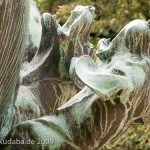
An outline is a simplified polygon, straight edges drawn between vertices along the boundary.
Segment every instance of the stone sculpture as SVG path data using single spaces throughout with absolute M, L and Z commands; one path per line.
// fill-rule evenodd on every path
M 109 141 L 119 136 L 128 129 L 133 122 L 139 120 L 147 126 L 150 122 L 150 96 L 149 92 L 150 64 L 149 54 L 150 48 L 150 23 L 142 20 L 134 20 L 125 26 L 111 42 L 110 39 L 101 39 L 98 43 L 98 49 L 96 52 L 96 63 L 93 59 L 94 54 L 92 45 L 89 41 L 90 30 L 94 17 L 94 12 L 95 8 L 91 6 L 79 6 L 73 10 L 71 15 L 66 24 L 60 26 L 53 15 L 47 13 L 42 15 L 41 22 L 42 28 L 41 41 L 37 45 L 32 42 L 32 46 L 40 45 L 36 52 L 32 53 L 33 58 L 23 60 L 22 55 L 24 49 L 25 52 L 25 36 L 22 35 L 27 29 L 28 22 L 29 18 L 28 10 L 30 2 L 18 0 L 9 1 L 8 3 L 2 2 L 0 6 L 3 11 L 8 9 L 4 7 L 8 5 L 13 6 L 14 2 L 18 1 L 18 11 L 16 19 L 23 13 L 22 25 L 19 34 L 22 39 L 21 51 L 19 51 L 20 47 L 17 47 L 16 41 L 21 41 L 14 36 L 15 40 L 10 38 L 16 47 L 12 47 L 11 52 L 15 54 L 18 59 L 12 60 L 19 65 L 14 72 L 14 76 L 9 77 L 9 72 L 1 72 L 7 74 L 8 80 L 4 80 L 1 74 L 1 80 L 0 89 L 6 93 L 1 92 L 1 131 L 1 139 L 4 143 L 1 146 L 2 149 L 22 149 L 77 150 L 94 150 L 102 148 Z M 3 55 L 0 55 L 1 63 L 0 69 L 3 70 L 4 66 L 9 66 L 11 59 L 3 57 L 5 53 L 9 53 L 9 48 L 5 49 L 5 45 L 0 50 Z M 24 58 L 30 56 L 32 47 L 28 43 L 26 47 L 26 52 Z M 16 143 L 16 139 L 22 143 L 18 144 L 7 143 L 8 141 Z M 2 39 L 0 39 L 1 43 L 8 44 Z M 12 25 L 16 23 L 18 20 L 13 20 Z M 10 66 L 7 70 L 14 71 Z M 5 35 L 10 33 L 3 30 Z M 29 36 L 34 34 L 29 31 Z M 10 82 L 15 83 L 10 87 Z M 24 61 L 24 67 L 20 68 Z M 12 27 L 12 32 L 16 29 Z M 21 70 L 20 77 L 18 71 Z M 12 9 L 11 13 L 16 11 Z M 6 86 L 3 82 L 8 83 Z M 26 144 L 27 140 L 30 144 Z

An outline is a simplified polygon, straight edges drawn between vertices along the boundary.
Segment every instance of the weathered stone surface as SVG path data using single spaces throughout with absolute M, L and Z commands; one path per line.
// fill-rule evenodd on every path
M 30 13 L 29 22 L 26 40 L 27 40 L 26 43 L 25 53 L 24 56 L 23 63 L 22 67 L 24 68 L 33 58 L 40 44 L 41 37 L 42 31 L 41 20 L 41 16 L 35 2 L 34 2 L 31 0 L 30 1 Z
M 0 42 L 2 42 L 3 49 L 0 49 L 1 54 L 0 56 L 2 64 L 0 69 L 3 71 L 0 81 L 4 84 L 0 84 L 2 91 L 0 107 L 1 107 L 1 137 L 4 137 L 7 132 L 10 128 L 14 119 L 14 125 L 4 140 L 18 140 L 24 142 L 35 142 L 31 144 L 23 144 L 19 145 L 9 144 L 0 145 L 1 149 L 13 150 L 22 149 L 45 149 L 54 150 L 58 149 L 65 150 L 96 150 L 101 148 L 109 141 L 121 135 L 135 120 L 146 124 L 150 124 L 150 99 L 149 88 L 150 60 L 149 56 L 150 46 L 150 33 L 149 22 L 138 20 L 133 21 L 124 27 L 116 37 L 111 41 L 108 39 L 103 39 L 98 42 L 97 59 L 95 63 L 92 58 L 92 47 L 88 40 L 90 31 L 94 16 L 94 7 L 88 6 L 79 6 L 73 10 L 71 15 L 66 24 L 61 27 L 57 22 L 54 16 L 50 14 L 43 14 L 41 19 L 42 29 L 42 35 L 39 47 L 34 57 L 29 64 L 25 65 L 21 71 L 21 75 L 23 79 L 20 87 L 17 83 L 23 54 L 23 49 L 25 48 L 24 33 L 27 29 L 27 21 L 28 1 L 12 0 L 18 4 L 18 5 L 9 1 L 1 3 L 3 7 L 13 3 L 12 8 L 16 7 L 24 9 L 11 9 L 14 12 L 18 10 L 17 19 L 22 18 L 20 27 L 20 20 L 12 20 L 13 25 L 6 28 L 7 29 L 13 27 L 12 31 L 16 32 L 17 38 L 14 36 L 11 37 L 8 31 L 4 29 L 4 40 L 0 38 Z M 9 44 L 5 38 L 5 33 L 12 41 L 13 47 L 5 49 Z M 10 107 L 12 111 L 14 106 L 9 104 L 15 104 L 15 117 L 9 110 Z M 19 32 L 12 26 L 18 23 Z M 8 80 L 3 80 L 6 76 Z M 14 55 L 16 57 L 9 57 Z M 17 95 L 18 86 L 19 90 Z
M 20 76 L 19 74 L 22 61 L 24 53 L 24 51 L 26 40 L 26 34 L 28 26 L 29 10 L 29 1 L 27 0 L 24 1 L 20 0 L 1 0 L 0 3 L 0 138 L 3 138 L 7 133 L 10 129 L 12 125 L 14 112 L 14 105 L 17 94 L 18 89 L 20 82 Z

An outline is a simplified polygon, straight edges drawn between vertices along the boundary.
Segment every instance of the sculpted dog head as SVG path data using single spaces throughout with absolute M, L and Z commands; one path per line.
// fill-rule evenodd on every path
M 150 85 L 149 81 L 150 77 L 150 61 L 149 57 L 150 47 L 150 28 L 148 23 L 142 20 L 134 20 L 123 28 L 117 36 L 111 41 L 108 39 L 101 39 L 98 43 L 98 49 L 96 53 L 98 57 L 96 63 L 88 56 L 83 56 L 76 61 L 75 68 L 75 72 L 79 79 L 92 90 L 100 96 L 104 101 L 109 100 L 115 105 L 117 102 L 114 100 L 118 97 L 123 104 L 127 106 L 126 113 L 128 113 L 128 117 L 131 117 L 133 121 L 139 118 L 143 118 L 144 124 L 150 124 L 150 118 L 149 116 L 150 112 L 150 95 L 149 93 Z
M 89 30 L 92 24 L 95 14 L 95 8 L 92 6 L 78 6 L 73 10 L 71 11 L 71 15 L 68 20 L 64 25 L 62 28 L 63 28 L 63 32 L 67 33 L 65 34 L 70 34 L 76 27 L 76 31 L 80 33 L 81 33 L 86 30 Z M 77 29 L 80 28 L 80 30 Z

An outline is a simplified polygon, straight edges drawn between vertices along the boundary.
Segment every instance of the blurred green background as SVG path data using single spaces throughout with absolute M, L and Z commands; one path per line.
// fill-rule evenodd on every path
M 74 9 L 76 6 L 81 5 L 91 5 L 95 7 L 96 9 L 96 14 L 91 33 L 90 37 L 91 43 L 93 43 L 96 47 L 97 41 L 101 38 L 114 38 L 121 29 L 124 26 L 131 21 L 135 19 L 141 19 L 146 20 L 150 19 L 150 0 L 34 0 L 36 1 L 38 6 L 41 13 L 45 12 L 49 12 L 56 15 L 59 22 L 62 26 L 64 24 L 70 15 L 70 11 Z M 137 126 L 131 126 L 122 136 L 108 144 L 104 147 L 104 150 L 111 150 L 109 149 L 116 150 L 150 150 L 150 126 L 144 126 L 141 125 Z
M 147 20 L 150 19 L 150 0 L 34 0 L 36 1 L 41 12 L 41 13 L 45 12 L 49 12 L 57 15 L 57 18 L 60 24 L 64 24 L 68 18 L 70 14 L 70 11 L 76 7 L 78 5 L 91 5 L 95 7 L 96 9 L 96 15 L 94 23 L 92 28 L 91 35 L 91 40 L 94 45 L 96 45 L 98 39 L 103 37 L 108 38 L 112 38 L 117 35 L 121 28 L 131 21 L 138 18 L 139 19 Z

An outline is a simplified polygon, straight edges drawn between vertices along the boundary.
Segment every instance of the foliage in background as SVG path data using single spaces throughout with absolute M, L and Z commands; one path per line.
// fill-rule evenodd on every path
M 70 15 L 70 11 L 74 9 L 76 6 L 81 5 L 91 5 L 96 7 L 96 14 L 94 23 L 92 28 L 91 37 L 91 42 L 95 45 L 100 38 L 106 38 L 111 37 L 109 38 L 114 38 L 123 26 L 124 26 L 131 21 L 135 19 L 141 19 L 146 20 L 150 19 L 150 0 L 34 0 L 36 1 L 41 12 L 41 13 L 45 12 L 49 12 L 56 15 L 59 22 L 62 26 L 64 24 Z M 128 129 L 123 135 L 114 141 L 108 144 L 104 147 L 104 150 L 111 150 L 109 149 L 118 150 L 149 150 L 150 148 L 150 126 L 146 126 L 139 125 L 141 126 L 133 126 Z
M 137 126 L 132 126 L 120 137 L 113 141 L 110 142 L 112 143 L 108 143 L 103 149 L 104 150 L 150 150 L 150 126 L 144 126 L 141 125 Z
M 53 14 L 56 14 L 60 24 L 64 24 L 64 23 L 67 19 L 69 17 L 70 13 L 71 10 L 78 5 L 91 5 L 96 7 L 96 15 L 94 23 L 92 28 L 92 32 L 91 35 L 95 37 L 108 37 L 113 38 L 119 31 L 123 26 L 132 20 L 137 19 L 141 19 L 146 20 L 150 19 L 150 1 L 144 0 L 34 0 L 37 2 L 40 9 L 42 13 L 45 12 L 49 12 Z

